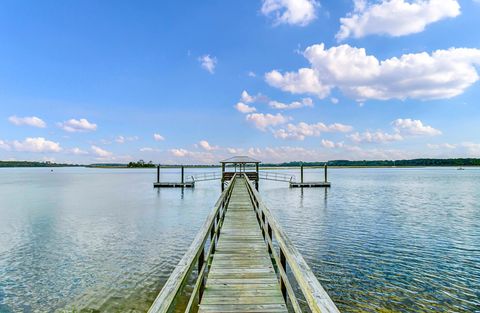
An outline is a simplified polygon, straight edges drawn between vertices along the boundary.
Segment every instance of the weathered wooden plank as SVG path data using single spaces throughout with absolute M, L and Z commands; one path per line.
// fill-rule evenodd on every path
M 270 304 L 283 304 L 285 303 L 281 294 L 277 294 L 273 295 L 262 296 L 258 295 L 249 296 L 235 295 L 226 295 L 218 297 L 213 297 L 209 295 L 205 295 L 205 299 L 201 303 L 205 305 L 210 304 L 257 304 L 261 305 Z
M 202 305 L 201 303 L 199 312 L 219 312 L 223 313 L 240 312 L 252 313 L 259 312 L 257 313 L 266 312 L 288 312 L 285 304 L 275 304 L 255 305 L 233 304 L 227 305 L 223 304 L 217 305 L 211 304 L 213 305 Z
M 208 216 L 201 230 L 197 235 L 186 253 L 182 258 L 167 281 L 149 309 L 148 313 L 165 313 L 169 311 L 177 295 L 180 291 L 188 278 L 199 256 L 204 249 L 204 245 L 216 220 L 217 215 L 221 209 L 224 202 L 231 193 L 234 185 L 229 185 L 222 193 L 220 197 L 217 201 L 212 212 Z
M 300 255 L 283 232 L 278 223 L 263 203 L 254 187 L 242 174 L 233 178 L 229 186 L 222 195 L 221 199 L 228 194 L 226 213 L 220 224 L 221 228 L 214 252 L 211 256 L 213 245 L 207 256 L 208 268 L 204 263 L 203 268 L 207 268 L 206 285 L 197 280 L 193 295 L 190 299 L 187 309 L 192 307 L 199 289 L 201 301 L 197 312 L 288 312 L 284 298 L 286 293 L 290 298 L 290 303 L 296 312 L 302 312 L 285 270 L 287 262 L 312 312 L 325 312 L 338 313 L 338 310 Z M 218 225 L 212 230 L 214 215 L 210 215 L 205 226 L 196 238 L 194 243 L 175 270 L 148 312 L 167 312 L 201 253 L 203 258 L 204 245 L 210 233 L 215 235 Z M 273 236 L 281 250 L 280 256 L 273 250 L 271 256 L 268 251 L 273 245 Z M 257 217 L 257 212 L 263 217 L 260 225 Z M 214 211 L 218 212 L 220 206 L 218 201 Z M 272 257 L 277 264 L 274 270 Z M 271 236 L 264 237 L 262 233 L 267 233 Z M 280 276 L 281 286 L 276 271 Z
M 283 252 L 294 276 L 306 300 L 311 311 L 318 313 L 339 313 L 338 309 L 311 270 L 297 249 L 293 245 L 288 237 L 286 236 L 278 222 L 265 205 L 261 199 L 257 191 L 249 181 L 247 181 L 250 190 L 258 202 L 259 206 L 273 232 L 273 234 L 277 241 L 278 245 Z
M 207 279 L 205 290 L 199 308 L 199 312 L 286 312 L 286 308 L 277 277 L 257 220 L 255 212 L 248 193 L 247 187 L 243 179 L 236 179 L 225 217 L 220 236 Z

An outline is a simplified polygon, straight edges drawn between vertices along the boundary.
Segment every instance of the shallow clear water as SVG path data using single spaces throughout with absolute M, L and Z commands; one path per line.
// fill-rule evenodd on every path
M 155 170 L 62 168 L 53 170 L 38 168 L 34 169 L 0 169 L 0 312 L 46 312 L 79 309 L 106 312 L 144 312 L 149 306 L 203 223 L 220 193 L 218 181 L 198 183 L 195 189 L 152 189 Z M 291 189 L 283 182 L 260 181 L 260 190 L 265 200 L 342 312 L 480 312 L 480 169 L 457 170 L 452 168 L 397 169 L 332 169 L 328 171 L 333 188 Z M 323 180 L 323 170 L 309 170 L 304 180 Z M 175 180 L 179 174 L 177 170 L 163 170 L 162 179 Z M 211 170 L 200 169 L 188 171 L 204 172 Z M 295 170 L 284 170 L 298 175 Z

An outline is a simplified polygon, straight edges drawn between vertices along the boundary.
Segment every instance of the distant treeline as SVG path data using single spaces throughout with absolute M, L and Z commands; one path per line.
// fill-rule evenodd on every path
M 396 166 L 400 167 L 431 166 L 480 166 L 480 159 L 476 158 L 437 159 L 426 159 L 396 160 L 364 160 L 360 161 L 340 160 L 334 160 L 328 161 L 328 166 L 347 167 L 389 167 Z M 131 162 L 127 164 L 119 163 L 101 163 L 86 165 L 47 162 L 25 161 L 0 161 L 0 167 L 82 167 L 80 166 L 93 167 L 122 168 L 153 168 L 158 166 L 151 161 L 147 162 L 140 160 L 137 162 Z M 320 167 L 325 165 L 325 161 L 319 162 L 311 162 L 291 161 L 293 162 L 275 163 L 260 163 L 260 167 L 298 167 L 302 164 L 309 167 Z M 219 164 L 207 165 L 203 165 L 183 164 L 183 166 L 191 168 L 208 168 L 219 167 Z M 162 167 L 172 167 L 181 166 L 182 164 L 176 165 L 162 165 Z
M 83 165 L 73 164 L 56 163 L 50 162 L 24 161 L 0 161 L 0 167 L 72 167 L 81 166 Z
M 338 160 L 327 161 L 328 166 L 349 167 L 380 167 L 403 166 L 407 167 L 422 166 L 480 166 L 480 159 L 472 158 L 458 158 L 454 159 L 422 159 L 400 160 L 364 160 L 360 161 Z M 298 167 L 303 163 L 304 166 L 324 166 L 326 162 L 305 162 L 295 161 L 293 162 L 289 162 L 277 164 L 260 164 L 264 167 Z
M 151 161 L 150 160 L 147 164 L 144 160 L 140 160 L 137 162 L 129 162 L 127 165 L 128 168 L 152 168 L 157 166 Z

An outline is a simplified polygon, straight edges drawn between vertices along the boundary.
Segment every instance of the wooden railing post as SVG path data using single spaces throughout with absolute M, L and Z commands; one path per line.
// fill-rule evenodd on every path
M 270 242 L 271 240 L 273 245 L 272 231 L 272 229 L 269 223 L 268 226 L 268 237 L 270 238 Z M 272 252 L 270 244 L 268 244 L 268 251 L 270 255 Z
M 198 259 L 198 275 L 201 275 L 201 273 L 205 260 L 204 261 L 205 255 L 205 250 L 203 247 L 202 249 Z M 203 298 L 202 297 L 205 286 L 205 279 L 203 276 L 200 283 L 199 294 L 199 299 Z
M 158 165 L 157 168 L 157 183 L 161 182 L 160 181 L 160 165 Z
M 262 226 L 261 228 L 263 237 L 265 240 L 265 234 L 266 236 L 264 227 L 265 223 L 265 215 L 263 211 L 261 213 Z
M 219 225 L 218 229 L 217 230 L 217 241 L 220 236 L 220 217 L 221 212 L 219 211 L 216 218 L 216 224 Z
M 286 260 L 285 254 L 284 253 L 282 249 L 280 247 L 280 262 L 282 267 L 285 272 L 286 273 L 287 273 Z M 287 292 L 285 283 L 282 277 L 280 275 L 280 283 L 281 291 L 285 301 L 287 300 Z

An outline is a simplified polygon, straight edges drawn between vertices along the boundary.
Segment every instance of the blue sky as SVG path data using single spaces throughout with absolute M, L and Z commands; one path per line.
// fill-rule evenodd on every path
M 123 162 L 141 159 L 164 163 L 212 163 L 235 154 L 248 155 L 269 162 L 340 159 L 396 159 L 422 157 L 480 157 L 480 90 L 478 81 L 480 68 L 480 2 L 473 0 L 413 0 L 351 1 L 275 0 L 219 1 L 1 1 L 0 9 L 0 160 L 51 160 L 76 163 Z

